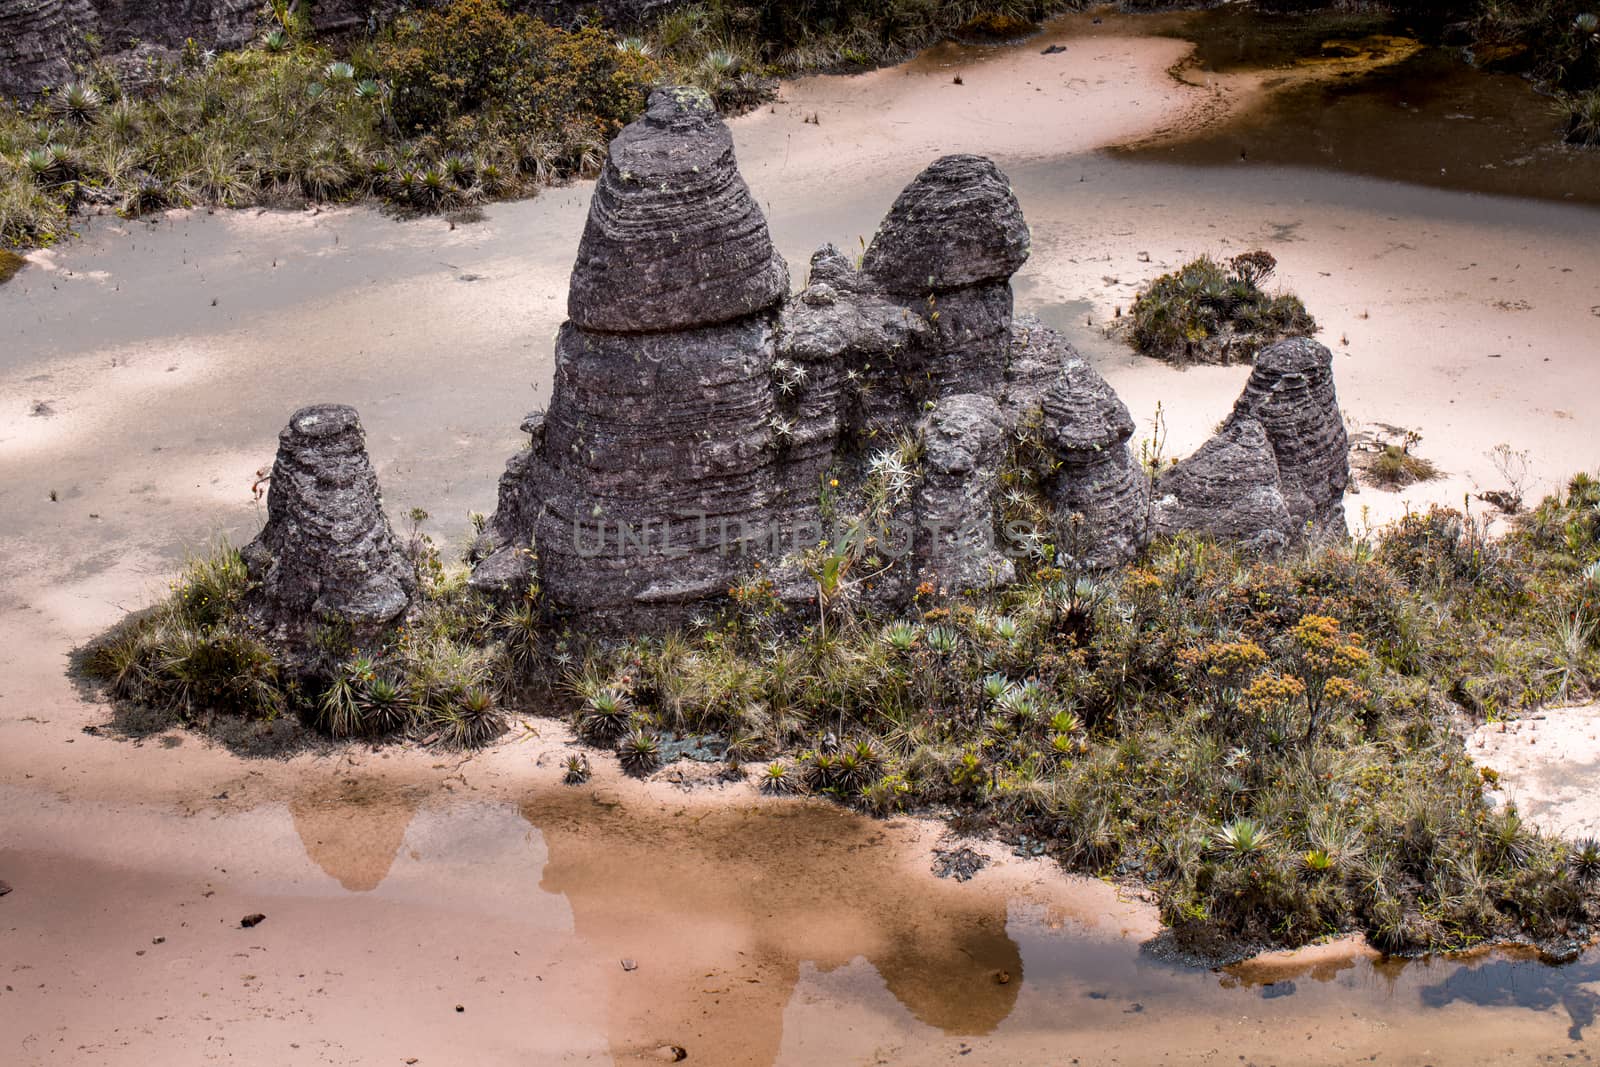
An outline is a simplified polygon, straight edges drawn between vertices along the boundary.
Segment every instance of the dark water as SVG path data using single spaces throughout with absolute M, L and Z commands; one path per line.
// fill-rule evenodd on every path
M 1475 69 L 1455 49 L 1424 45 L 1406 59 L 1361 70 L 1361 55 L 1414 39 L 1415 28 L 1369 15 L 1297 17 L 1221 9 L 1168 19 L 1160 29 L 1197 45 L 1190 80 L 1202 81 L 1206 73 L 1266 72 L 1268 87 L 1280 76 L 1284 84 L 1256 107 L 1228 121 L 1119 149 L 1114 154 L 1130 159 L 1228 167 L 1287 165 L 1331 169 L 1455 190 L 1600 204 L 1600 151 L 1561 144 L 1566 114 L 1521 76 Z M 1303 82 L 1298 76 L 1322 65 L 1332 68 L 1328 77 Z M 1118 19 L 1124 32 L 1139 24 Z

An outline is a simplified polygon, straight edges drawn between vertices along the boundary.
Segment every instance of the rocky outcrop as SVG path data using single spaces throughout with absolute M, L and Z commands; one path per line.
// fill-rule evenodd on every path
M 961 394 L 941 399 L 918 427 L 923 445 L 923 481 L 916 495 L 915 524 L 918 579 L 952 591 L 989 588 L 1014 579 L 1014 564 L 998 549 L 995 534 L 996 495 L 1007 443 L 1007 425 L 997 401 L 989 397 Z
M 863 271 L 889 292 L 914 296 L 932 292 L 948 292 L 987 282 L 1006 281 L 1024 264 L 1030 251 L 1029 231 L 1008 181 L 991 160 L 981 156 L 962 154 L 941 157 L 919 174 L 895 201 L 863 258 Z
M 1099 374 L 1071 347 L 1047 332 L 1045 345 L 1058 353 L 1056 378 L 1041 403 L 1043 439 L 1057 463 L 1046 482 L 1054 508 L 1057 543 L 1075 565 L 1096 569 L 1116 566 L 1133 559 L 1149 537 L 1150 478 L 1135 460 L 1127 444 L 1135 428 L 1127 407 Z
M 790 293 L 787 266 L 772 245 L 765 219 L 736 168 L 731 135 L 708 96 L 698 89 L 672 88 L 652 92 L 645 116 L 624 129 L 614 141 L 593 196 L 570 285 L 568 313 L 573 325 L 590 331 L 635 332 L 674 331 L 728 322 L 776 307 Z
M 203 48 L 229 49 L 244 46 L 260 31 L 263 5 L 256 0 L 0 0 L 0 94 L 23 97 L 73 78 L 73 66 L 97 52 L 136 77 L 144 58 L 174 58 L 190 38 Z M 325 35 L 374 27 L 400 8 L 399 0 L 320 0 L 306 7 L 314 31 Z
M 762 547 L 778 489 L 776 466 L 782 435 L 775 423 L 774 373 L 777 306 L 788 293 L 786 267 L 772 246 L 763 217 L 736 170 L 729 133 L 703 91 L 665 88 L 652 93 L 645 116 L 617 137 L 595 193 L 569 294 L 569 320 L 558 338 L 555 382 L 548 414 L 531 426 L 532 453 L 515 459 L 502 481 L 500 505 L 491 524 L 495 549 L 474 574 L 478 586 L 506 588 L 519 582 L 532 544 L 549 604 L 561 612 L 649 614 L 724 593 Z
M 864 254 L 861 273 L 865 283 L 925 322 L 931 332 L 926 344 L 869 365 L 862 376 L 870 401 L 865 410 L 868 433 L 912 421 L 936 398 L 966 392 L 999 395 L 1005 380 L 1012 328 L 1013 296 L 1009 279 L 1029 256 L 1029 233 L 1008 181 L 991 160 L 973 155 L 950 155 L 935 161 L 915 178 L 897 198 Z
M 1026 478 L 1047 497 L 1053 543 L 1069 569 L 1106 569 L 1133 559 L 1153 533 L 1194 530 L 1272 552 L 1338 520 L 1345 473 L 1330 357 L 1315 343 L 1293 340 L 1268 349 L 1222 433 L 1152 484 L 1128 446 L 1135 426 L 1127 408 L 1086 359 L 1035 319 L 1013 320 L 1010 278 L 1028 255 L 1028 229 L 1003 173 L 979 156 L 947 156 L 920 173 L 895 202 L 858 266 L 830 245 L 813 255 L 804 288 L 794 296 L 760 210 L 737 170 L 730 135 L 702 92 L 666 88 L 652 94 L 646 114 L 615 140 L 596 190 L 573 274 L 549 410 L 525 422 L 531 446 L 509 461 L 472 584 L 512 594 L 536 587 L 546 609 L 590 626 L 646 630 L 715 602 L 759 569 L 790 600 L 818 591 L 806 551 L 860 537 L 871 578 L 855 595 L 880 606 L 901 607 L 919 582 L 955 592 L 1010 581 L 1016 570 L 997 536 L 999 514 L 1029 513 L 1038 499 L 1002 500 L 1002 475 L 1012 449 L 1037 461 Z
M 384 512 L 377 479 L 366 452 L 363 428 L 354 408 L 327 403 L 300 409 L 281 433 L 268 494 L 267 522 L 261 532 L 241 553 L 256 584 L 247 597 L 247 607 L 268 633 L 292 651 L 305 651 L 316 628 L 327 623 L 346 623 L 360 639 L 372 636 L 405 613 L 415 593 L 415 571 L 396 540 Z
M 1342 537 L 1347 533 L 1342 499 L 1349 482 L 1349 442 L 1334 388 L 1331 351 L 1311 338 L 1291 338 L 1261 349 L 1250 377 L 1230 419 L 1251 419 L 1262 425 L 1277 462 L 1282 492 L 1291 517 L 1315 538 Z
M 1204 444 L 1198 451 L 1161 475 L 1155 487 L 1154 525 L 1157 532 L 1171 534 L 1192 531 L 1239 543 L 1254 551 L 1275 552 L 1291 544 L 1301 529 L 1289 511 L 1281 486 L 1280 471 L 1264 427 L 1252 418 L 1232 418 L 1222 431 Z

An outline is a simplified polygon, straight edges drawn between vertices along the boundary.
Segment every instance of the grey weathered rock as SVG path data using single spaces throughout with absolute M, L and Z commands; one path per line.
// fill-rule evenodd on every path
M 923 478 L 915 497 L 917 577 L 952 591 L 988 588 L 1014 579 L 1014 565 L 997 549 L 995 533 L 995 499 L 1007 443 L 1007 428 L 998 403 L 990 397 L 962 394 L 942 398 L 919 426 L 924 449 Z
M 1099 374 L 1071 346 L 1045 330 L 1043 341 L 1059 354 L 1057 378 L 1041 401 L 1043 435 L 1059 464 L 1046 481 L 1055 508 L 1060 546 L 1078 565 L 1104 569 L 1130 561 L 1146 543 L 1149 530 L 1150 495 L 1149 478 L 1133 457 L 1127 443 L 1136 427 L 1125 405 Z
M 1263 426 L 1276 458 L 1285 502 L 1293 518 L 1314 537 L 1343 536 L 1346 532 L 1343 498 L 1349 479 L 1349 445 L 1334 386 L 1331 351 L 1316 341 L 1302 337 L 1279 341 L 1258 352 L 1254 369 L 1234 409 L 1231 419 L 1252 418 Z
M 728 130 L 698 90 L 659 90 L 651 95 L 648 114 L 616 138 L 594 198 L 571 286 L 568 321 L 558 338 L 555 382 L 547 415 L 528 425 L 533 448 L 508 464 L 491 530 L 491 551 L 474 572 L 476 586 L 510 590 L 525 579 L 531 545 L 549 607 L 598 620 L 626 616 L 634 624 L 725 593 L 755 558 L 765 558 L 779 492 L 778 457 L 796 443 L 793 422 L 778 416 L 775 381 L 777 305 L 787 293 L 787 269 L 771 244 L 764 219 L 736 170 Z
M 558 340 L 556 380 L 533 479 L 540 502 L 534 535 L 546 588 L 563 608 L 618 611 L 633 603 L 666 603 L 724 592 L 748 562 L 743 537 L 762 538 L 775 494 L 771 324 L 763 315 L 725 325 L 671 334 L 615 335 L 587 333 L 568 323 Z
M 1005 381 L 1012 326 L 1013 300 L 1009 279 L 1028 257 L 1029 233 L 1007 179 L 989 159 L 969 154 L 940 158 L 919 174 L 900 194 L 865 252 L 861 274 L 865 283 L 885 293 L 928 324 L 932 334 L 926 344 L 893 361 L 874 362 L 864 384 L 880 399 L 878 409 L 868 412 L 876 430 L 885 422 L 906 422 L 939 397 L 965 393 L 997 394 Z
M 771 243 L 766 221 L 735 165 L 732 138 L 710 99 L 702 90 L 676 87 L 653 90 L 644 117 L 625 128 L 613 142 L 594 194 L 571 280 L 568 312 L 572 323 L 589 330 L 619 332 L 668 331 L 715 325 L 773 308 L 788 295 L 788 268 Z
M 366 451 L 362 426 L 354 408 L 326 403 L 299 409 L 281 433 L 268 494 L 268 518 L 263 530 L 241 553 L 257 586 L 248 594 L 247 607 L 269 633 L 292 649 L 303 646 L 316 626 L 332 620 L 350 625 L 359 637 L 369 637 L 405 613 L 415 592 L 415 574 L 384 513 L 378 483 Z
M 974 154 L 944 156 L 922 171 L 900 195 L 874 237 L 864 259 L 863 270 L 888 291 L 909 296 L 958 289 L 984 282 L 1007 280 L 1027 260 L 1030 244 L 1028 229 L 1007 178 L 991 160 Z
M 1192 530 L 1226 540 L 1237 541 L 1256 551 L 1271 552 L 1285 548 L 1301 531 L 1285 503 L 1278 466 L 1263 426 L 1252 418 L 1234 418 L 1195 453 L 1161 475 L 1157 482 L 1154 521 L 1157 531 L 1169 534 Z
M 1133 558 L 1153 531 L 1196 530 L 1270 550 L 1290 543 L 1308 522 L 1331 522 L 1343 487 L 1328 359 L 1300 341 L 1267 352 L 1224 432 L 1161 478 L 1157 497 L 1127 445 L 1135 428 L 1126 406 L 1074 348 L 1034 319 L 1013 320 L 1010 276 L 1027 257 L 1028 233 L 1004 176 L 986 159 L 947 156 L 919 176 L 897 200 L 859 268 L 831 245 L 813 256 L 805 289 L 786 300 L 787 271 L 735 166 L 728 132 L 698 92 L 665 89 L 652 95 L 650 113 L 617 138 L 596 191 L 573 279 L 549 412 L 525 423 L 531 447 L 508 462 L 473 584 L 514 593 L 536 576 L 546 607 L 592 626 L 649 629 L 718 599 L 760 565 L 786 599 L 815 593 L 815 583 L 797 553 L 841 532 L 821 528 L 824 512 L 867 523 L 880 538 L 910 533 L 908 557 L 881 539 L 871 548 L 872 583 L 850 594 L 882 607 L 900 607 L 919 580 L 958 590 L 1008 581 L 1015 570 L 997 545 L 1001 471 L 1015 431 L 1036 416 L 1045 440 L 1040 483 L 1054 505 L 1058 544 L 1080 566 L 1106 569 Z M 885 465 L 911 432 L 921 438 L 921 463 L 891 503 L 879 496 Z

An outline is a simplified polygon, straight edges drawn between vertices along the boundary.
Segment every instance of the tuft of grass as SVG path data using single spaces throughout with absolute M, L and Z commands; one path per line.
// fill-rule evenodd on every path
M 1412 453 L 1405 446 L 1392 444 L 1385 447 L 1368 461 L 1364 469 L 1371 482 L 1378 487 L 1391 490 L 1434 479 L 1440 476 L 1438 469 L 1432 461 Z

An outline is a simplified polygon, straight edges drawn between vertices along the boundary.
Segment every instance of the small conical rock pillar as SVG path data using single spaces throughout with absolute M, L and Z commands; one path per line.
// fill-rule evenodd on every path
M 358 637 L 369 636 L 405 613 L 415 592 L 415 571 L 396 539 L 384 512 L 378 482 L 365 448 L 364 431 L 354 407 L 324 403 L 299 409 L 281 433 L 268 494 L 268 522 L 242 553 L 256 586 L 248 595 L 247 607 L 272 636 L 291 647 L 305 643 L 316 626 L 330 622 L 351 625 Z

